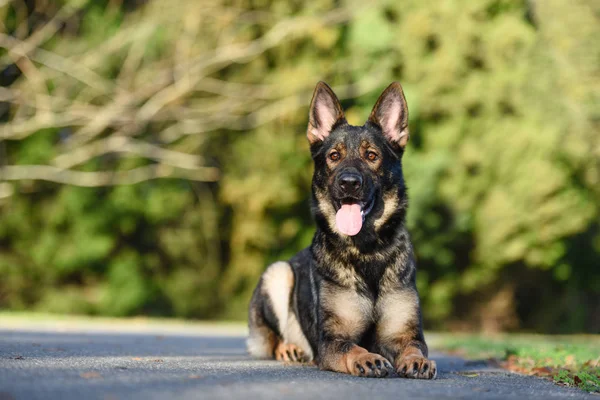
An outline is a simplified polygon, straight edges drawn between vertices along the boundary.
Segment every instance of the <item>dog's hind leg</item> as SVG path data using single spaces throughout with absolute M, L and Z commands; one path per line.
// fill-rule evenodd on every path
M 278 262 L 269 266 L 263 274 L 250 302 L 249 315 L 249 337 L 247 341 L 247 347 L 250 354 L 260 358 L 273 358 L 283 361 L 310 361 L 313 357 L 311 348 L 299 324 L 291 305 L 294 286 L 294 275 L 290 264 L 286 262 Z

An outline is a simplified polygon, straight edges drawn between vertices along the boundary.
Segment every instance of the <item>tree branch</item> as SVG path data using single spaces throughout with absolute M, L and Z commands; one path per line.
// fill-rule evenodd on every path
M 171 177 L 206 182 L 213 182 L 219 180 L 219 169 L 212 167 L 201 167 L 192 171 L 179 169 L 163 164 L 155 164 L 124 171 L 106 171 L 90 172 L 76 171 L 43 165 L 11 165 L 0 168 L 0 181 L 40 180 L 84 187 L 95 187 L 121 185 L 130 185 L 154 179 Z
M 129 153 L 134 154 L 166 164 L 177 168 L 193 170 L 201 168 L 202 158 L 196 155 L 165 149 L 155 145 L 122 136 L 118 136 L 114 135 L 106 139 L 93 142 L 85 146 L 76 149 L 68 153 L 57 156 L 53 161 L 54 165 L 60 168 L 71 168 L 101 155 L 112 153 Z

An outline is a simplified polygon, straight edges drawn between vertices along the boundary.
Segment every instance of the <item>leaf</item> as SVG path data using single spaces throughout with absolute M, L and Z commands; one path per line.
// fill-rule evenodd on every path
M 575 375 L 573 378 L 573 380 L 576 385 L 579 385 L 583 382 L 582 381 L 578 375 Z

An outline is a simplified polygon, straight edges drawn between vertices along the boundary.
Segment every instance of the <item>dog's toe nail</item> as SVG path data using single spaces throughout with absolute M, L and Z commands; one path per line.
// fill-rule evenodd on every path
M 356 367 L 362 375 L 363 373 L 364 375 L 365 371 L 364 368 L 358 363 L 356 363 Z

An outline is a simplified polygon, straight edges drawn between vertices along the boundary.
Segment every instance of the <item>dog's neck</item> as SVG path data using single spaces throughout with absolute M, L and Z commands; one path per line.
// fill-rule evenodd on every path
M 413 251 L 409 236 L 403 224 L 397 224 L 392 234 L 384 240 L 380 238 L 374 242 L 366 241 L 360 241 L 358 237 L 341 236 L 328 229 L 317 229 L 313 243 L 313 258 L 316 263 L 316 268 L 325 276 L 343 286 L 363 286 L 367 288 L 377 288 L 389 269 L 394 270 L 396 275 L 401 275 L 407 264 L 414 261 Z

